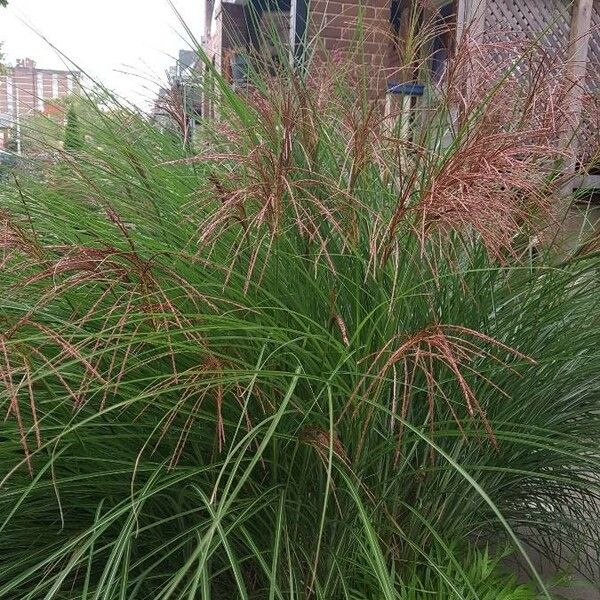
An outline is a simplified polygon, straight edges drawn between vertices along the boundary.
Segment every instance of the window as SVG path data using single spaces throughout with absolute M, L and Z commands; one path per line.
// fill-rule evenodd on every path
M 394 32 L 397 36 L 400 31 L 401 20 L 402 8 L 403 0 L 392 0 L 391 3 L 390 22 L 392 26 Z

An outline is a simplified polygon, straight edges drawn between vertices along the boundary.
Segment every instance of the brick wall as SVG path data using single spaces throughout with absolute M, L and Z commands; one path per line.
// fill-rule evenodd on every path
M 222 72 L 227 80 L 231 80 L 231 58 L 234 51 L 242 48 L 246 48 L 249 42 L 249 34 L 245 11 L 243 6 L 226 3 L 222 5 L 222 11 L 221 15 L 223 32 L 222 35 L 221 56 Z
M 370 81 L 371 92 L 378 95 L 384 93 L 387 79 L 393 75 L 395 54 L 390 22 L 391 0 L 311 0 L 309 5 L 308 38 L 315 47 L 317 54 L 323 51 L 366 68 Z
M 220 0 L 206 0 L 205 7 L 206 11 L 204 33 L 202 39 L 202 48 L 206 55 L 207 60 L 213 64 L 218 73 L 222 67 L 222 49 L 223 25 L 221 16 L 222 12 L 221 10 L 222 4 Z M 207 118 L 211 119 L 216 117 L 214 98 L 216 90 L 214 79 L 204 64 L 199 64 L 198 68 L 200 75 L 203 79 L 202 106 L 201 110 L 203 115 Z
M 243 6 L 226 3 L 222 5 L 222 14 L 223 30 L 222 45 L 224 50 L 244 46 L 248 43 L 249 39 L 245 12 Z
M 36 107 L 35 96 L 36 98 L 36 85 L 35 72 L 34 68 L 27 66 L 21 67 L 17 66 L 13 72 L 13 80 L 17 105 L 17 110 L 19 115 L 24 115 L 32 113 Z

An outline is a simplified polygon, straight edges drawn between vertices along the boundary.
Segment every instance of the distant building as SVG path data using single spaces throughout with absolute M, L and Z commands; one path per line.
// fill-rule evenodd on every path
M 80 79 L 80 73 L 64 70 L 39 69 L 33 60 L 27 58 L 17 60 L 16 65 L 6 70 L 5 74 L 0 75 L 0 149 L 7 145 L 12 131 L 18 128 L 22 118 L 37 112 L 49 114 L 56 111 L 56 106 L 53 101 L 63 99 L 73 94 L 79 93 Z
M 191 139 L 194 127 L 201 117 L 200 74 L 198 68 L 199 57 L 195 51 L 187 50 L 180 50 L 178 58 L 173 66 L 167 70 L 167 85 L 159 90 L 158 96 L 154 103 L 152 114 L 155 121 L 160 127 L 173 131 L 182 137 L 184 143 L 188 143 Z

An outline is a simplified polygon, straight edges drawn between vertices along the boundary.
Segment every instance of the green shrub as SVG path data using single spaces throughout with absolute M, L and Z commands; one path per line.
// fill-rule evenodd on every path
M 351 80 L 322 64 L 303 79 L 295 76 L 258 82 L 249 96 L 235 96 L 216 75 L 222 119 L 199 128 L 194 155 L 136 113 L 100 111 L 86 127 L 94 141 L 36 178 L 2 190 L 0 396 L 7 416 L 0 439 L 0 598 L 158 598 L 318 598 L 322 599 L 533 598 L 534 592 L 506 577 L 482 547 L 499 551 L 508 541 L 520 555 L 528 541 L 556 561 L 568 547 L 573 565 L 585 573 L 598 548 L 599 330 L 598 256 L 593 244 L 560 260 L 541 247 L 534 256 L 529 241 L 550 214 L 556 149 L 547 131 L 539 131 L 540 102 L 527 113 L 527 90 L 505 96 L 502 82 L 492 81 L 497 102 L 481 101 L 460 117 L 454 143 L 442 147 L 451 103 L 442 100 L 410 145 L 387 127 L 376 102 L 353 92 Z M 550 596 L 538 574 L 529 566 L 542 598 Z M 508 103 L 523 116 L 511 121 Z
M 64 139 L 64 149 L 68 152 L 75 152 L 79 151 L 83 148 L 84 144 L 83 134 L 80 127 L 78 115 L 74 106 L 70 105 L 68 108 L 66 115 L 66 121 Z

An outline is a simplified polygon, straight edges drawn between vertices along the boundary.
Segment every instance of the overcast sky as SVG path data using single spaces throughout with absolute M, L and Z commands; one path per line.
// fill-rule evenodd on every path
M 31 57 L 41 68 L 65 68 L 65 61 L 44 41 L 43 36 L 84 70 L 100 80 L 105 85 L 138 105 L 148 106 L 160 80 L 164 78 L 164 71 L 171 64 L 179 49 L 188 47 L 185 41 L 186 37 L 176 15 L 167 0 L 9 0 L 8 8 L 0 10 L 0 42 L 4 42 L 3 50 L 9 62 L 13 63 L 18 58 Z M 200 0 L 172 0 L 198 38 L 201 30 Z

